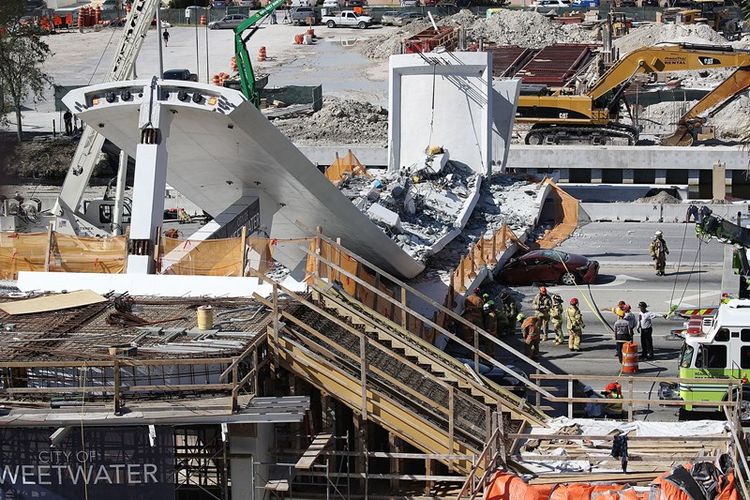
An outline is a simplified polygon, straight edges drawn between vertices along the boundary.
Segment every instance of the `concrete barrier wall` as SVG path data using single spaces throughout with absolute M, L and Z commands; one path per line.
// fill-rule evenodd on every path
M 684 222 L 689 204 L 660 204 L 638 203 L 581 203 L 581 207 L 592 221 L 652 222 Z M 739 204 L 707 204 L 714 214 L 731 220 L 735 219 L 738 211 L 747 212 L 748 208 L 747 202 Z

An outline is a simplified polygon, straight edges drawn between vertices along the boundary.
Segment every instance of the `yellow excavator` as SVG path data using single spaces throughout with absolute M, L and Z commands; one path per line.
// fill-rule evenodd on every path
M 646 74 L 737 67 L 732 76 L 707 95 L 681 119 L 679 129 L 672 141 L 677 144 L 691 144 L 694 132 L 703 124 L 699 115 L 750 87 L 750 52 L 736 50 L 730 47 L 721 46 L 686 44 L 675 44 L 642 48 L 629 53 L 614 64 L 586 93 L 578 95 L 565 95 L 558 91 L 552 94 L 520 95 L 515 122 L 532 125 L 525 139 L 527 144 L 548 144 L 577 143 L 606 144 L 615 140 L 627 141 L 630 146 L 637 142 L 640 130 L 637 126 L 619 122 L 622 105 L 629 111 L 628 104 L 624 97 L 624 92 L 637 74 Z

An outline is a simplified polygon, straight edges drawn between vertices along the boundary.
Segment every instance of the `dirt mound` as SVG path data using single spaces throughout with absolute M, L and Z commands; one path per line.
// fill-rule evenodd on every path
M 669 194 L 665 191 L 661 191 L 656 194 L 652 196 L 647 197 L 643 197 L 635 200 L 635 202 L 640 203 L 669 204 L 677 204 L 681 203 L 681 200 Z
M 664 43 L 691 43 L 695 44 L 728 45 L 727 39 L 706 25 L 648 24 L 633 30 L 628 34 L 614 41 L 615 47 L 620 50 L 621 56 L 639 48 Z
M 368 103 L 353 100 L 325 97 L 322 109 L 313 115 L 273 120 L 272 122 L 280 131 L 294 142 L 303 144 L 307 143 L 366 144 L 387 144 L 388 112 L 385 108 Z

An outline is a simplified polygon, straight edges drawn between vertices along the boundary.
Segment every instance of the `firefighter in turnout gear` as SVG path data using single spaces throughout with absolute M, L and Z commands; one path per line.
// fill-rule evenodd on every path
M 662 231 L 656 231 L 654 239 L 650 242 L 649 251 L 651 256 L 654 261 L 654 264 L 657 276 L 665 276 L 666 257 L 669 253 L 668 247 L 663 237 Z
M 576 352 L 580 350 L 580 345 L 583 328 L 585 328 L 582 315 L 578 306 L 578 298 L 570 298 L 570 305 L 566 312 L 568 326 L 569 342 L 569 349 Z
M 541 340 L 539 326 L 541 324 L 542 318 L 538 313 L 536 316 L 531 316 L 523 320 L 522 327 L 522 333 L 525 349 L 525 355 L 535 360 L 539 353 L 539 345 Z
M 534 297 L 532 305 L 539 320 L 538 328 L 541 335 L 541 339 L 545 341 L 547 340 L 547 333 L 550 317 L 550 312 L 552 308 L 552 301 L 550 296 L 547 292 L 546 287 L 543 286 L 539 288 L 539 293 Z
M 564 336 L 562 324 L 563 324 L 563 298 L 558 294 L 554 294 L 552 302 L 553 302 L 552 308 L 550 312 L 550 318 L 555 335 L 555 346 L 564 343 Z
M 517 317 L 519 313 L 518 305 L 515 299 L 508 293 L 504 292 L 501 297 L 508 323 L 507 331 L 509 335 L 514 335 L 516 331 L 517 321 L 518 323 Z

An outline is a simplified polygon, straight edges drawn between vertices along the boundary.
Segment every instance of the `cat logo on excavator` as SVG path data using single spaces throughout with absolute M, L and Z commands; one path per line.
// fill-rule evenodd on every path
M 721 61 L 717 58 L 713 57 L 701 56 L 699 59 L 700 63 L 705 66 L 720 65 Z

